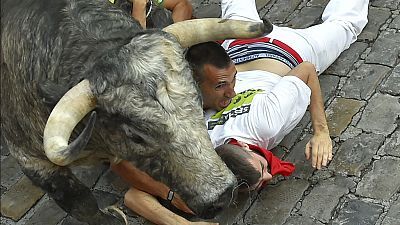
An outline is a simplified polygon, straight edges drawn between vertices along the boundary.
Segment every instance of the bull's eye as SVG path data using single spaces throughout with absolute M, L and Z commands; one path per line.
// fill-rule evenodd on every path
M 138 144 L 144 143 L 145 142 L 143 138 L 140 135 L 136 134 L 135 130 L 126 124 L 124 124 L 123 123 L 122 128 L 127 136 L 128 137 L 134 142 Z

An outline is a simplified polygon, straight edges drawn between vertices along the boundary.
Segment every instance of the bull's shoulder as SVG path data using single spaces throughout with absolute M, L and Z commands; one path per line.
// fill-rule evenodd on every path
M 67 25 L 71 26 L 69 28 L 86 38 L 98 41 L 109 40 L 113 40 L 117 41 L 122 40 L 129 40 L 137 31 L 142 29 L 138 23 L 134 20 L 131 17 L 127 12 L 106 0 L 103 1 L 99 0 L 71 0 L 67 5 L 64 12 Z

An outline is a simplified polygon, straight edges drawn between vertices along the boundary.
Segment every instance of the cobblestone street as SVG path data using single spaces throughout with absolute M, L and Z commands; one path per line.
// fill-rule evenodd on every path
M 369 23 L 356 42 L 346 51 L 319 77 L 325 100 L 326 111 L 331 136 L 334 142 L 334 156 L 328 167 L 318 171 L 313 169 L 304 156 L 304 148 L 311 135 L 310 117 L 308 111 L 299 124 L 273 151 L 277 156 L 296 164 L 296 172 L 289 178 L 278 177 L 259 193 L 255 193 L 249 198 L 242 192 L 236 204 L 225 211 L 214 220 L 221 224 L 254 225 L 258 224 L 273 225 L 343 225 L 400 225 L 400 32 L 400 0 L 372 0 L 369 9 Z M 69 216 L 50 199 L 41 189 L 34 186 L 22 172 L 2 139 L 1 152 L 1 224 L 8 225 L 79 225 L 83 224 Z M 268 19 L 275 24 L 297 28 L 304 28 L 319 22 L 321 14 L 328 0 L 256 0 L 260 16 Z M 92 188 L 102 207 L 117 203 L 128 215 L 130 225 L 147 225 L 151 224 L 122 206 L 123 195 L 129 187 L 109 169 L 108 164 L 87 168 L 77 168 L 73 171 L 87 186 Z M 220 17 L 219 0 L 192 0 L 196 17 Z

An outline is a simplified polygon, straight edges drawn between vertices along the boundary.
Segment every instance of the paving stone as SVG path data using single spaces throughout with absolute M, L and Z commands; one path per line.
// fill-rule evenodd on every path
M 359 59 L 361 55 L 365 50 L 368 46 L 368 44 L 361 42 L 355 42 L 355 43 L 351 45 L 349 49 L 345 50 L 331 66 L 327 69 L 325 73 L 332 74 L 340 76 L 347 76 L 347 75 L 353 67 L 354 63 Z
M 309 111 L 306 111 L 305 115 L 303 117 L 293 130 L 287 135 L 284 138 L 280 143 L 279 146 L 282 146 L 286 148 L 286 149 L 290 149 L 300 137 L 303 131 L 307 126 L 310 122 L 310 115 Z
M 199 6 L 195 12 L 193 14 L 194 17 L 197 18 L 220 18 L 221 16 L 221 9 L 220 5 L 216 4 L 208 4 L 210 5 L 205 5 Z
M 1 187 L 1 194 L 2 196 L 4 192 L 5 193 L 7 190 L 8 189 L 2 186 Z
M 87 225 L 87 223 L 85 223 L 81 222 L 74 218 L 70 216 L 67 217 L 63 220 L 62 221 L 59 225 Z
M 400 29 L 400 17 L 398 14 L 393 20 L 389 26 L 389 28 L 398 29 Z
M 296 203 L 300 200 L 302 195 L 304 191 L 308 188 L 309 184 L 307 181 L 299 179 L 300 180 L 294 180 L 292 179 L 283 181 L 274 186 L 270 185 L 265 188 L 260 195 L 260 197 L 256 200 L 254 204 L 247 214 L 244 220 L 246 224 L 265 224 L 267 220 L 269 225 L 281 225 L 290 215 L 291 210 L 295 207 Z
M 364 102 L 356 100 L 343 98 L 335 98 L 331 105 L 327 108 L 326 112 L 327 116 L 327 121 L 331 137 L 336 137 L 340 135 L 347 127 L 351 122 L 353 117 L 360 109 L 364 104 Z
M 242 218 L 246 210 L 250 207 L 251 201 L 252 198 L 246 193 L 239 193 L 237 199 L 235 200 L 235 204 L 232 204 L 232 205 L 217 216 L 215 221 L 219 223 L 219 225 L 229 225 L 234 224 L 234 223 Z
M 112 170 L 109 170 L 103 174 L 95 186 L 95 189 L 119 195 L 119 196 L 123 196 L 128 189 L 129 188 L 128 184 L 123 181 L 119 176 L 112 172 Z
M 123 205 L 121 197 L 117 195 L 110 193 L 98 190 L 95 190 L 93 193 L 96 199 L 99 206 L 99 208 L 104 208 L 111 205 L 115 205 L 119 208 L 126 214 L 128 219 L 129 225 L 143 225 L 145 220 L 141 217 L 137 216 L 136 214 L 132 215 L 132 211 L 131 211 L 124 206 Z M 67 216 L 66 218 L 59 223 L 59 225 L 88 225 L 85 223 L 81 222 L 70 216 Z
M 44 194 L 44 192 L 39 188 L 33 185 L 31 181 L 24 175 L 18 182 L 9 189 L 5 194 L 1 196 L 1 214 L 14 220 L 19 220 Z
M 379 155 L 388 155 L 400 157 L 400 130 L 396 130 L 391 136 L 391 137 L 386 139 L 384 144 L 379 151 Z
M 395 130 L 396 126 L 396 120 L 398 116 L 399 118 L 400 112 L 400 106 L 399 97 L 392 97 L 394 96 L 380 94 L 378 93 L 373 96 L 370 100 L 364 111 L 360 121 L 358 127 L 364 130 L 387 135 L 391 133 Z
M 398 9 L 399 5 L 399 4 L 398 0 L 372 0 L 371 3 L 372 6 L 378 7 L 382 7 L 392 9 Z
M 270 150 L 274 155 L 281 159 L 284 159 L 289 152 L 285 147 L 279 145 L 274 148 Z
M 54 200 L 50 199 L 46 199 L 45 201 L 41 202 L 41 204 L 34 208 L 35 212 L 31 218 L 24 224 L 26 225 L 55 225 L 63 219 L 67 214 L 64 210 L 63 210 L 56 204 Z
M 23 174 L 15 158 L 10 155 L 9 155 L 1 161 L 1 185 L 7 188 L 9 188 L 17 182 L 23 175 Z
M 316 170 L 313 174 L 308 180 L 312 185 L 316 185 L 322 182 L 331 178 L 332 179 L 336 178 L 334 172 L 329 170 L 325 167 L 318 170 Z M 339 176 L 338 174 L 337 176 Z
M 336 172 L 336 173 L 357 176 L 361 176 L 361 171 L 365 169 L 370 163 L 374 154 L 378 151 L 379 145 L 380 147 L 384 140 L 384 136 L 370 133 L 363 133 L 355 138 L 349 139 L 342 143 L 329 166 L 329 169 Z
M 288 18 L 289 22 L 287 24 L 288 27 L 297 28 L 306 28 L 318 23 L 320 19 L 320 17 L 323 11 L 323 7 L 303 7 L 297 16 L 293 14 Z
M 385 31 L 380 34 L 378 38 L 374 43 L 372 47 L 371 51 L 366 59 L 365 63 L 372 63 L 384 65 L 394 67 L 399 57 L 400 47 L 400 33 L 396 33 L 393 31 Z
M 105 208 L 111 205 L 118 203 L 118 201 L 122 200 L 121 196 L 111 193 L 99 190 L 94 190 L 93 193 L 97 201 L 99 208 Z
M 271 0 L 256 0 L 256 7 L 258 11 L 265 7 Z
M 266 16 L 269 18 L 272 23 L 280 23 L 284 22 L 289 15 L 297 8 L 302 1 L 303 0 L 277 0 L 269 11 Z
M 340 198 L 349 192 L 349 188 L 355 185 L 355 184 L 351 179 L 339 176 L 325 180 L 318 184 L 314 186 L 309 195 L 305 196 L 304 200 L 302 201 L 302 205 L 299 214 L 304 216 L 308 216 L 316 219 L 326 224 L 330 220 L 332 213 L 339 202 Z
M 369 11 L 368 20 L 367 26 L 363 29 L 362 33 L 358 36 L 358 40 L 366 40 L 371 41 L 375 39 L 379 33 L 379 30 L 382 25 L 388 20 L 391 15 L 391 14 L 390 10 L 382 8 L 369 7 Z
M 141 217 L 128 217 L 128 224 L 131 225 L 148 225 L 146 224 L 155 225 L 145 220 Z
M 360 182 L 357 187 L 356 193 L 362 196 L 377 199 L 388 200 L 400 187 L 400 173 L 397 171 L 400 171 L 400 159 L 394 158 L 385 157 L 374 162 L 372 170 L 365 174 Z
M 323 224 L 316 220 L 308 217 L 302 216 L 292 216 L 288 218 L 288 220 L 283 224 L 286 225 L 323 225 Z
M 377 65 L 363 64 L 357 70 L 347 81 L 341 91 L 341 94 L 343 97 L 356 99 L 361 100 L 368 100 L 375 91 L 379 84 L 391 70 L 391 68 L 385 66 Z
M 1 140 L 0 144 L 1 156 L 7 156 L 9 155 L 9 151 L 8 147 L 5 142 L 3 135 L 0 135 L 0 139 L 1 137 L 0 142 Z
M 332 225 L 341 225 L 345 224 L 358 225 L 374 225 L 382 211 L 383 211 L 383 207 L 372 203 L 368 203 L 358 199 L 356 200 L 350 200 L 340 212 L 338 218 L 333 221 Z
M 340 140 L 343 141 L 347 140 L 351 138 L 353 138 L 361 134 L 362 132 L 362 130 L 351 125 L 349 126 L 348 126 L 346 130 L 339 136 Z
M 311 134 L 307 134 L 304 138 L 295 145 L 285 160 L 291 162 L 295 165 L 296 169 L 295 170 L 291 176 L 298 178 L 305 179 L 306 179 L 310 178 L 312 174 L 315 169 L 311 166 L 311 162 L 305 158 L 305 147 L 308 142 L 312 136 Z
M 13 220 L 3 217 L 2 216 L 0 221 L 1 225 L 15 225 L 16 224 Z
M 400 198 L 398 198 L 391 206 L 382 223 L 382 225 L 399 225 L 400 223 Z
M 325 8 L 325 7 L 329 1 L 330 0 L 310 0 L 312 1 L 308 2 L 308 5 L 311 6 L 316 6 L 320 7 Z
M 325 104 L 335 95 L 336 90 L 337 90 L 340 78 L 333 75 L 323 74 L 319 76 L 319 78 L 322 94 L 323 95 Z
M 103 173 L 109 168 L 108 164 L 99 163 L 99 164 L 87 166 L 81 166 L 72 168 L 71 170 L 78 179 L 88 187 L 91 188 L 94 186 L 96 182 Z
M 385 82 L 380 89 L 383 92 L 393 95 L 400 95 L 400 64 L 398 64 L 393 70 L 391 74 Z

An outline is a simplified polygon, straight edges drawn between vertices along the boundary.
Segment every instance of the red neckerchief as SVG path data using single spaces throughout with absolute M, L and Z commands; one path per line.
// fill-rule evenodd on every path
M 267 159 L 270 169 L 270 174 L 273 176 L 277 174 L 279 174 L 285 176 L 289 176 L 294 172 L 295 168 L 294 164 L 291 163 L 286 161 L 281 160 L 277 157 L 271 152 L 264 148 L 262 148 L 258 146 L 250 144 L 248 144 L 248 145 L 250 149 L 259 153 Z M 240 146 L 237 141 L 238 140 L 232 139 L 227 143 L 239 146 Z

